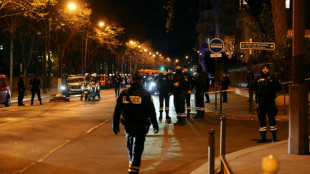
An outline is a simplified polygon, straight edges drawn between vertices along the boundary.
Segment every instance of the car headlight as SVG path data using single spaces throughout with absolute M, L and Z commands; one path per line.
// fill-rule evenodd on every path
M 63 85 L 59 88 L 63 91 L 66 90 L 66 86 Z
M 93 88 L 90 86 L 88 86 L 87 89 L 90 90 Z
M 150 82 L 150 85 L 149 90 L 150 90 L 157 85 L 155 84 L 157 83 L 151 82 Z

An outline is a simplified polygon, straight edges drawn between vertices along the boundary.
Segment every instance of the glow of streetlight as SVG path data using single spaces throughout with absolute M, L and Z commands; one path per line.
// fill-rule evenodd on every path
M 188 59 L 190 57 L 187 56 L 184 58 Z
M 150 56 L 152 53 L 153 52 L 149 52 Z
M 176 63 L 177 62 L 180 60 L 176 59 Z
M 131 44 L 135 43 L 131 40 L 130 39 L 130 44 Z
M 156 52 L 156 54 L 159 54 L 159 52 Z
M 157 55 L 153 54 L 153 58 L 154 57 Z
M 100 21 L 98 25 L 100 26 L 98 27 L 102 27 L 106 24 L 104 22 Z
M 144 52 L 147 52 L 147 49 L 144 49 Z
M 74 2 L 70 2 L 68 5 L 68 8 L 71 10 L 75 10 L 77 7 L 75 3 Z

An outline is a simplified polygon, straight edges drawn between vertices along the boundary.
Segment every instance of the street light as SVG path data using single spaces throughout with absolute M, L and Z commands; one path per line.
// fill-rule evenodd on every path
M 70 2 L 68 5 L 69 10 L 75 10 L 77 7 L 75 3 L 74 2 Z
M 99 27 L 102 27 L 106 24 L 102 21 L 101 21 L 98 23 Z

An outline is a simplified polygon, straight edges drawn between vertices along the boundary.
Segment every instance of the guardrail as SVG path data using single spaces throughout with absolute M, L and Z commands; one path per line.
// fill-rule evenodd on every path
M 206 92 L 203 94 L 215 94 L 215 110 L 217 110 L 217 95 L 219 92 L 220 96 L 220 110 L 219 114 L 222 114 L 222 108 L 223 110 L 222 105 L 222 93 L 225 92 L 234 91 L 232 90 L 221 90 L 219 91 Z
M 233 173 L 225 157 L 226 151 L 225 149 L 226 145 L 226 119 L 223 115 L 220 119 L 221 119 L 220 130 L 220 169 L 215 173 L 222 174 L 226 173 L 229 174 L 233 174 Z M 213 129 L 210 129 L 209 132 L 209 138 L 208 157 L 208 170 L 209 174 L 214 174 L 215 172 L 214 164 L 215 144 L 215 140 L 214 136 L 215 132 Z

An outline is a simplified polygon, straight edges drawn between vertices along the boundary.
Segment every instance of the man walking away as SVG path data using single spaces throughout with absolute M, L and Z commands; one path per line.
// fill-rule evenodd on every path
M 22 75 L 21 73 L 17 83 L 18 89 L 18 106 L 25 106 L 23 103 L 24 93 L 25 95 L 25 89 L 23 77 L 23 73 Z
M 39 102 L 40 100 L 40 105 L 42 105 L 42 100 L 40 94 L 40 80 L 36 78 L 36 76 L 34 73 L 33 77 L 34 78 L 30 80 L 30 84 L 32 85 L 31 89 L 32 95 L 31 101 L 31 105 L 33 105 L 33 101 L 35 96 L 35 92 L 37 94 L 38 98 Z
M 272 142 L 276 142 L 276 133 L 278 130 L 276 124 L 276 119 L 275 119 L 278 110 L 275 104 L 276 93 L 280 91 L 282 87 L 277 78 L 273 76 L 270 75 L 270 69 L 268 65 L 267 65 L 262 68 L 262 76 L 256 78 L 253 82 L 251 86 L 251 90 L 256 91 L 256 102 L 258 107 L 257 109 L 257 113 L 259 120 L 260 126 L 259 131 L 261 136 L 261 140 L 260 140 L 256 143 L 262 143 L 266 142 L 266 134 L 267 130 L 266 123 L 266 114 L 267 114 L 270 126 L 270 131 L 272 134 Z
M 197 114 L 195 118 L 204 118 L 205 109 L 204 102 L 204 94 L 206 83 L 206 74 L 203 72 L 202 67 L 203 66 L 199 65 L 197 67 L 197 74 L 195 78 L 195 87 L 196 91 L 195 95 L 196 101 L 196 108 Z
M 228 90 L 228 86 L 230 82 L 230 80 L 226 73 L 223 73 L 221 87 L 222 85 L 222 90 Z M 227 103 L 227 92 L 225 91 L 226 92 L 222 92 L 223 102 L 223 103 Z
M 189 73 L 188 71 L 189 71 L 188 67 L 186 66 L 184 66 L 183 70 L 185 82 L 185 95 L 187 114 L 187 118 L 190 118 L 191 105 L 190 104 L 191 94 L 193 87 L 193 82 L 192 77 Z
M 171 119 L 169 115 L 169 105 L 171 92 L 170 90 L 171 84 L 171 80 L 169 76 L 166 67 L 163 71 L 163 73 L 160 73 L 157 79 L 157 88 L 159 92 L 159 98 L 160 108 L 159 110 L 160 114 L 159 119 L 162 119 L 163 112 L 165 109 L 166 115 L 166 119 Z M 164 105 L 164 100 L 165 102 L 165 108 Z
M 114 111 L 113 120 L 113 131 L 116 136 L 119 132 L 119 124 L 122 116 L 122 122 L 124 125 L 126 134 L 127 142 L 127 146 L 129 153 L 129 166 L 128 173 L 133 174 L 138 174 L 140 169 L 141 159 L 142 154 L 144 149 L 144 144 L 145 138 L 149 127 L 152 123 L 154 130 L 154 134 L 158 133 L 158 123 L 156 117 L 155 106 L 154 108 L 153 100 L 150 93 L 145 90 L 142 85 L 142 76 L 140 76 L 138 72 L 135 72 L 131 78 L 132 83 L 130 88 L 123 90 L 117 100 L 116 106 Z
M 185 116 L 186 118 L 185 111 L 185 98 L 184 94 L 186 89 L 185 88 L 185 83 L 184 74 L 182 73 L 181 66 L 177 65 L 176 66 L 176 72 L 173 77 L 172 84 L 172 90 L 174 97 L 174 101 L 175 111 L 177 114 L 177 122 L 173 125 L 184 126 L 185 124 Z

